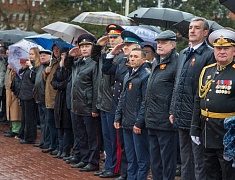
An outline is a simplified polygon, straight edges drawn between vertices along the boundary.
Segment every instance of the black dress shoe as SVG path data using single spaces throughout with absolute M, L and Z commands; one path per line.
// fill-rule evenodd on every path
M 65 157 L 69 157 L 71 155 L 68 153 L 65 152 L 61 153 L 61 154 L 59 158 L 62 159 Z
M 61 151 L 57 151 L 59 152 L 54 156 L 52 157 L 55 158 L 60 158 L 60 157 L 62 153 Z
M 9 133 L 5 133 L 4 136 L 7 137 L 14 137 L 18 135 L 18 133 L 11 132 Z
M 88 163 L 80 162 L 71 166 L 73 168 L 82 168 L 86 166 L 87 164 Z
M 94 165 L 90 163 L 84 167 L 79 169 L 81 172 L 86 172 L 95 171 L 99 170 L 99 165 Z
M 120 174 L 115 174 L 109 171 L 107 171 L 99 175 L 100 178 L 112 178 L 120 176 L 118 175 Z
M 56 154 L 60 151 L 57 150 L 53 150 L 55 151 L 51 151 L 50 154 L 53 155 L 58 155 Z
M 13 131 L 9 130 L 5 130 L 4 133 L 11 133 Z
M 44 144 L 37 143 L 32 146 L 37 147 L 39 147 L 43 145 Z
M 53 149 L 46 149 L 41 151 L 44 153 L 49 153 L 53 151 Z
M 20 144 L 35 144 L 35 141 L 26 141 L 22 139 L 20 139 Z
M 69 164 L 74 164 L 79 163 L 79 159 L 78 159 L 74 157 L 73 157 L 70 159 L 66 160 L 66 163 Z
M 48 146 L 43 145 L 39 147 L 41 148 L 39 149 L 48 149 L 50 147 Z
M 69 157 L 64 157 L 63 160 L 65 161 L 70 159 L 74 157 L 72 156 L 67 156 Z
M 102 171 L 98 171 L 94 173 L 94 176 L 99 176 L 107 171 L 103 169 Z

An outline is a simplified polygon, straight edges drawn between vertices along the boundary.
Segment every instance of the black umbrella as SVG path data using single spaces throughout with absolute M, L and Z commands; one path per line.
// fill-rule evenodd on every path
M 220 4 L 224 5 L 224 6 L 232 12 L 235 13 L 235 1 L 233 0 L 219 0 Z
M 35 35 L 37 35 L 37 33 L 32 31 L 23 31 L 19 29 L 15 29 L 13 30 L 8 30 L 0 31 L 0 42 L 3 42 L 12 44 L 17 42 L 21 40 L 25 37 Z
M 144 24 L 158 26 L 162 27 L 166 29 L 172 28 L 172 26 L 176 23 L 181 22 L 182 20 L 194 17 L 195 16 L 189 13 L 173 9 L 167 8 L 160 8 L 153 7 L 149 8 L 140 8 L 134 11 L 127 16 L 130 17 L 135 20 L 135 22 Z
M 174 28 L 184 37 L 188 37 L 189 25 L 190 23 L 192 18 L 188 18 L 190 19 L 186 19 L 180 22 L 173 25 Z M 215 30 L 221 29 L 224 27 L 220 25 L 216 22 L 215 21 L 207 20 L 210 28 L 209 34 L 210 33 Z

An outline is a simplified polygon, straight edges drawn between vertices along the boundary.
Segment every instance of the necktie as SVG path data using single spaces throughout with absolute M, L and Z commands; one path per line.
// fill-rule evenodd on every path
M 194 48 L 191 47 L 190 49 L 190 53 L 193 52 L 194 52 Z
M 131 75 L 132 76 L 135 72 L 136 71 L 132 70 Z

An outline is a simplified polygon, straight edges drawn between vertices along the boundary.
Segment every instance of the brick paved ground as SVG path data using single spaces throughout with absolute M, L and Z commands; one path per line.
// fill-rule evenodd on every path
M 9 129 L 8 124 L 0 122 L 0 180 L 68 180 L 96 180 L 101 178 L 93 176 L 93 172 L 79 172 L 79 169 L 75 169 L 70 167 L 70 165 L 65 163 L 62 159 L 58 159 L 54 158 L 49 154 L 45 154 L 40 151 L 42 150 L 31 145 L 23 145 L 19 143 L 19 139 L 4 137 L 4 131 Z
M 45 154 L 41 152 L 41 149 L 37 148 L 32 145 L 24 145 L 20 144 L 18 140 L 14 138 L 4 137 L 4 131 L 9 129 L 9 126 L 5 123 L 0 122 L 0 180 L 76 180 L 100 180 L 101 178 L 93 176 L 93 172 L 79 172 L 79 169 L 73 169 L 70 165 L 65 163 L 62 159 L 57 159 L 53 158 L 50 154 Z M 149 175 L 148 180 L 151 180 L 151 175 Z M 103 167 L 103 162 L 101 162 L 101 167 Z M 177 177 L 176 180 L 180 180 Z

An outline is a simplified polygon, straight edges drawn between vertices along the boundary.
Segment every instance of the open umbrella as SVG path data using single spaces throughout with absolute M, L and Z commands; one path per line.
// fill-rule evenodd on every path
M 58 21 L 58 22 L 53 23 L 46 26 L 42 28 L 45 31 L 52 35 L 60 38 L 72 44 L 73 40 L 75 39 L 82 34 L 89 33 L 88 31 L 77 25 L 66 23 Z
M 17 42 L 23 39 L 23 38 L 27 36 L 35 35 L 38 33 L 31 31 L 22 31 L 19 29 L 15 29 L 13 30 L 8 30 L 0 31 L 0 42 L 10 43 L 12 44 Z
M 130 17 L 133 19 L 138 23 L 140 23 L 148 25 L 153 25 L 162 27 L 166 29 L 171 29 L 174 24 L 182 21 L 182 20 L 194 17 L 194 15 L 186 12 L 180 11 L 174 9 L 166 8 L 160 8 L 153 7 L 149 8 L 140 8 L 134 11 L 127 16 Z
M 79 15 L 72 20 L 74 22 L 84 23 L 100 25 L 117 24 L 123 26 L 129 26 L 135 24 L 133 20 L 131 18 L 114 13 L 109 11 L 104 11 L 106 12 L 84 12 Z
M 20 68 L 21 68 L 20 61 L 21 58 L 29 58 L 29 54 L 30 48 L 34 47 L 38 47 L 41 51 L 43 49 L 42 47 L 34 43 L 28 41 L 24 39 L 14 44 L 9 46 L 9 49 L 8 62 L 14 70 L 18 73 Z
M 188 37 L 189 24 L 190 24 L 192 18 L 188 18 L 190 19 L 186 19 L 180 22 L 173 25 L 174 28 L 179 31 L 180 34 L 184 37 Z M 210 33 L 215 30 L 221 29 L 224 27 L 220 25 L 217 22 L 209 20 L 207 20 L 210 28 L 209 34 Z
M 147 28 L 142 26 L 121 26 L 125 29 L 130 31 L 134 33 L 140 37 L 146 42 L 142 43 L 144 44 L 146 43 L 152 45 L 156 50 L 156 47 L 157 45 L 155 40 L 158 34 L 158 33 Z
M 53 43 L 54 44 L 55 44 L 59 46 L 60 48 L 65 47 L 71 48 L 74 47 L 74 46 L 62 40 L 61 38 L 50 35 L 52 34 L 44 33 L 46 34 L 42 34 L 31 36 L 25 37 L 24 39 L 31 41 L 41 46 L 45 49 L 52 50 Z
M 224 6 L 232 12 L 235 13 L 235 1 L 233 0 L 219 0 L 220 4 L 224 5 Z

